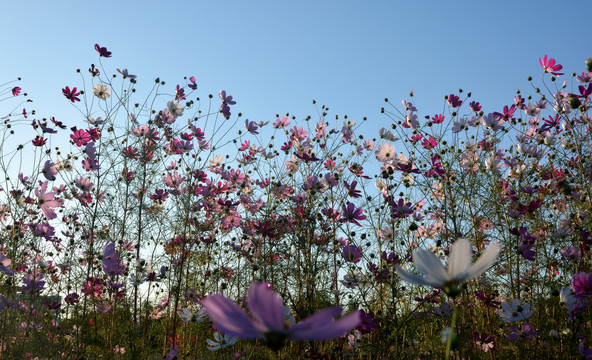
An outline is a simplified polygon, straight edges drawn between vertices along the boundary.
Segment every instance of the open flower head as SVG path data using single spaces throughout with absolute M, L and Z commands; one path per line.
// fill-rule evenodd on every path
M 310 316 L 299 323 L 292 326 L 285 316 L 284 304 L 280 296 L 264 284 L 252 284 L 248 291 L 248 307 L 255 318 L 251 317 L 234 302 L 219 294 L 210 295 L 203 302 L 207 314 L 213 321 L 216 328 L 226 334 L 242 338 L 253 339 L 265 339 L 270 348 L 277 350 L 283 346 L 284 340 L 326 340 L 340 337 L 358 326 L 360 322 L 360 311 L 355 311 L 338 320 L 333 319 L 342 313 L 342 307 L 333 307 L 322 310 Z
M 458 294 L 459 290 L 458 285 L 464 281 L 470 280 L 476 278 L 484 272 L 493 264 L 496 259 L 500 249 L 499 245 L 494 244 L 487 248 L 479 259 L 473 264 L 471 260 L 471 243 L 466 239 L 458 239 L 454 244 L 450 253 L 448 264 L 448 268 L 445 268 L 438 257 L 432 251 L 425 249 L 417 249 L 413 255 L 413 262 L 415 266 L 423 276 L 409 273 L 397 266 L 396 271 L 402 279 L 410 283 L 421 285 L 426 285 L 442 289 L 450 296 L 454 296 Z
M 502 309 L 498 310 L 498 314 L 505 323 L 512 322 L 521 321 L 527 319 L 532 315 L 532 311 L 530 309 L 530 305 L 528 304 L 521 305 L 520 299 L 513 299 L 510 305 L 507 301 L 501 302 Z
M 106 86 L 101 84 L 97 84 L 92 90 L 93 94 L 102 100 L 105 100 L 110 97 L 110 89 Z

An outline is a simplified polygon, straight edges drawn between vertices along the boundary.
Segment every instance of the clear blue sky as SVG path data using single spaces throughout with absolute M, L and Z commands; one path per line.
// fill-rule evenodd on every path
M 251 120 L 274 120 L 275 113 L 291 113 L 301 117 L 315 112 L 310 100 L 328 105 L 332 112 L 358 119 L 366 115 L 375 128 L 368 127 L 365 133 L 375 137 L 377 128 L 387 125 L 388 119 L 379 113 L 385 96 L 398 104 L 414 88 L 420 115 L 442 112 L 442 95 L 462 89 L 473 93 L 473 99 L 481 102 L 486 112 L 498 111 L 511 102 L 517 88 L 529 91 L 525 76 L 541 77 L 537 58 L 546 54 L 557 59 L 569 73 L 583 71 L 585 58 L 592 56 L 592 40 L 589 29 L 592 0 L 563 2 L 555 1 L 307 1 L 108 1 L 9 1 L 1 5 L 3 29 L 0 82 L 22 76 L 21 86 L 34 100 L 39 116 L 55 115 L 70 126 L 82 123 L 82 119 L 69 119 L 75 112 L 61 93 L 62 87 L 80 85 L 80 77 L 73 71 L 77 67 L 85 70 L 99 59 L 92 46 L 97 43 L 113 52 L 113 58 L 104 60 L 111 69 L 125 68 L 149 85 L 157 75 L 173 87 L 186 76 L 196 75 L 201 98 L 224 89 L 238 101 L 233 113 L 241 112 Z

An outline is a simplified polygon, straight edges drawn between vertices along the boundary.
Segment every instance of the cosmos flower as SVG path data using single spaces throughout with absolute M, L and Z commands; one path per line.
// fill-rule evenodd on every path
M 366 216 L 363 213 L 363 209 L 356 209 L 354 204 L 348 201 L 347 205 L 345 204 L 342 205 L 342 216 L 341 221 L 346 222 L 353 223 L 361 227 L 361 224 L 357 220 L 365 220 Z
M 385 143 L 383 144 L 378 146 L 378 148 L 375 152 L 376 159 L 380 162 L 386 162 L 391 160 L 397 155 L 396 153 L 395 146 L 388 144 L 390 143 Z
M 236 337 L 218 332 L 214 332 L 214 340 L 208 339 L 206 341 L 208 345 L 208 349 L 211 351 L 216 351 L 225 348 L 234 344 L 238 341 L 238 337 Z
M 349 262 L 358 263 L 362 257 L 362 250 L 360 246 L 350 245 L 343 247 L 343 249 L 342 254 L 345 262 Z
M 118 68 L 116 68 L 117 72 L 123 76 L 123 78 L 135 79 L 138 76 L 131 74 L 129 74 L 128 70 L 125 68 L 121 70 Z
M 575 298 L 583 298 L 587 297 L 592 296 L 592 272 L 588 274 L 581 272 L 573 275 L 571 285 L 572 283 L 572 288 Z
M 78 92 L 76 87 L 74 87 L 70 90 L 71 89 L 67 86 L 61 90 L 64 96 L 72 102 L 76 102 L 76 101 L 80 102 L 80 99 L 77 97 L 82 93 Z
M 255 318 L 251 317 L 234 302 L 219 294 L 210 295 L 203 302 L 207 314 L 213 321 L 216 328 L 226 334 L 242 338 L 253 339 L 265 339 L 269 347 L 276 350 L 281 348 L 285 339 L 294 340 L 326 340 L 339 337 L 350 331 L 360 323 L 360 311 L 355 311 L 338 320 L 333 319 L 342 313 L 342 307 L 333 307 L 322 310 L 310 316 L 299 323 L 292 326 L 286 321 L 284 304 L 280 296 L 265 284 L 252 284 L 248 291 L 248 307 Z
M 101 57 L 105 57 L 107 58 L 111 57 L 112 53 L 105 48 L 107 47 L 101 47 L 97 44 L 95 44 L 94 47 Z
M 396 271 L 402 279 L 410 283 L 421 285 L 426 285 L 442 289 L 450 296 L 455 296 L 460 292 L 458 285 L 464 281 L 476 278 L 489 268 L 495 261 L 500 250 L 499 245 L 494 244 L 485 250 L 481 256 L 475 263 L 471 263 L 471 243 L 466 239 L 458 239 L 453 245 L 449 258 L 447 270 L 441 263 L 440 260 L 432 251 L 425 249 L 417 249 L 413 255 L 413 262 L 415 266 L 424 276 L 412 274 L 404 270 L 397 266 Z
M 190 84 L 188 84 L 188 87 L 192 89 L 193 90 L 197 90 L 196 78 L 193 76 L 189 78 Z
M 110 89 L 106 86 L 101 84 L 97 84 L 92 90 L 93 94 L 102 100 L 105 100 L 110 97 Z
M 543 59 L 539 58 L 539 62 L 545 71 L 546 72 L 550 73 L 555 76 L 563 75 L 563 73 L 557 73 L 562 69 L 562 65 L 558 64 L 556 64 L 556 60 L 545 55 Z
M 504 322 L 512 322 L 524 320 L 529 318 L 532 314 L 529 304 L 524 304 L 522 307 L 519 299 L 514 299 L 510 305 L 505 301 L 501 303 L 502 309 L 497 311 Z

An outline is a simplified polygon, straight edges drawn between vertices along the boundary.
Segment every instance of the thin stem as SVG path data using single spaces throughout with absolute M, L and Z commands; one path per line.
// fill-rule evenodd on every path
M 452 320 L 450 328 L 450 331 L 448 335 L 446 350 L 446 360 L 450 359 L 450 354 L 455 325 L 456 325 L 457 311 L 458 307 L 453 304 L 453 313 Z

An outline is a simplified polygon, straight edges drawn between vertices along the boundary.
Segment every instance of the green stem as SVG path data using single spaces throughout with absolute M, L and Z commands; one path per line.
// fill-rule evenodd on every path
M 446 350 L 446 360 L 448 360 L 450 356 L 451 347 L 453 338 L 457 315 L 457 306 L 453 306 L 453 311 L 452 320 L 450 328 L 450 331 L 448 335 Z

